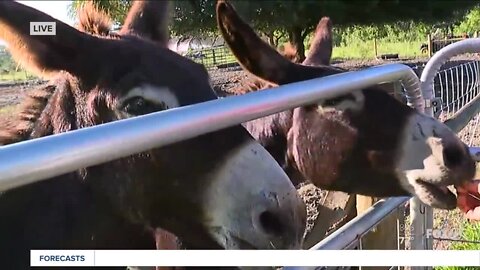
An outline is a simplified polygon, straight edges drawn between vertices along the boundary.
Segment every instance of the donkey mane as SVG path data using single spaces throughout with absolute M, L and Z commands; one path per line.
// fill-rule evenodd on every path
M 14 119 L 4 119 L 0 120 L 0 125 L 3 127 L 0 131 L 0 145 L 5 145 L 27 140 L 30 136 L 35 126 L 35 124 L 40 117 L 45 108 L 49 102 L 49 100 L 57 88 L 53 85 L 49 84 L 50 85 L 42 86 L 29 92 L 21 104 L 20 104 L 18 109 L 19 113 Z
M 283 46 L 283 50 L 280 51 L 280 52 L 284 57 L 293 62 L 299 63 L 300 61 L 297 56 L 297 50 L 294 45 L 289 42 L 285 42 Z
M 87 1 L 83 3 L 80 11 L 78 13 L 78 29 L 81 31 L 96 35 L 102 36 L 106 36 L 108 35 L 113 24 L 109 16 L 103 11 L 99 10 L 91 1 Z

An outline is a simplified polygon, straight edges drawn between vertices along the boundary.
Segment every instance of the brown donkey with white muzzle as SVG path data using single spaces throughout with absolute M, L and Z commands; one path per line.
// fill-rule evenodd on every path
M 25 269 L 29 267 L 29 250 L 34 249 L 156 249 L 154 234 L 158 228 L 164 228 L 176 234 L 191 248 L 212 249 L 289 249 L 301 247 L 306 217 L 305 206 L 284 171 L 266 150 L 240 125 L 103 164 L 86 168 L 44 181 L 0 193 L 0 259 L 5 269 Z M 104 123 L 216 99 L 204 67 L 167 49 L 168 1 L 135 1 L 120 34 L 101 36 L 106 30 L 99 27 L 99 35 L 92 35 L 69 26 L 41 12 L 13 1 L 0 1 L 0 38 L 6 41 L 15 60 L 25 65 L 28 69 L 51 79 L 48 84 L 29 93 L 16 119 L 2 123 L 0 131 L 0 144 L 5 145 L 97 125 Z M 56 36 L 33 36 L 29 34 L 30 21 L 56 22 Z
M 370 87 L 333 99 L 324 101 L 320 104 L 312 104 L 245 123 L 245 127 L 275 158 L 283 167 L 294 182 L 309 180 L 320 188 L 377 197 L 416 195 L 429 206 L 453 210 L 456 206 L 456 196 L 446 188 L 450 185 L 458 185 L 473 178 L 475 171 L 475 164 L 469 153 L 467 146 L 447 127 L 439 121 L 418 112 L 397 100 L 379 87 Z M 226 42 L 244 69 L 258 78 L 251 89 L 238 89 L 239 93 L 259 90 L 276 86 L 340 73 L 346 71 L 328 65 L 332 51 L 321 52 L 332 47 L 314 43 L 307 59 L 301 64 L 291 62 L 257 36 L 250 26 L 241 19 L 231 4 L 225 1 L 217 1 L 217 16 L 218 26 Z M 320 22 L 316 35 L 328 35 L 328 21 Z

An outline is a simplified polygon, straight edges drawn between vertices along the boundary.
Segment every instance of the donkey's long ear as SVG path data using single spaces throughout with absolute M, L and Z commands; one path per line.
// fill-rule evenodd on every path
M 0 3 L 0 39 L 6 41 L 9 50 L 15 60 L 24 67 L 40 76 L 47 77 L 61 70 L 65 70 L 71 72 L 75 72 L 82 68 L 80 64 L 84 50 L 96 45 L 96 38 L 79 31 L 72 27 L 43 13 L 25 5 L 12 1 L 6 1 L 2 0 Z M 30 22 L 56 22 L 56 35 L 30 35 Z
M 242 66 L 244 68 L 260 78 L 277 83 L 281 82 L 286 75 L 285 73 L 292 63 L 283 57 L 275 50 L 260 38 L 247 23 L 241 19 L 232 5 L 225 1 L 219 0 L 216 7 L 217 23 L 220 31 L 225 41 Z
M 328 67 L 313 67 L 305 66 L 293 63 L 284 57 L 260 38 L 253 30 L 250 26 L 241 19 L 235 10 L 232 5 L 223 0 L 219 0 L 216 7 L 217 19 L 217 23 L 225 41 L 242 66 L 244 68 L 260 78 L 280 85 L 311 78 L 324 76 L 338 73 L 338 70 Z
M 329 65 L 331 58 L 333 45 L 332 30 L 332 23 L 329 17 L 323 17 L 318 24 L 314 35 L 311 40 L 311 44 L 308 56 L 303 62 L 303 64 L 308 65 Z
M 132 6 L 128 14 L 124 24 L 119 34 L 134 34 L 154 41 L 164 46 L 168 46 L 169 36 L 168 26 L 170 19 L 170 11 L 171 5 L 170 1 L 164 0 L 143 1 L 138 0 L 133 2 Z

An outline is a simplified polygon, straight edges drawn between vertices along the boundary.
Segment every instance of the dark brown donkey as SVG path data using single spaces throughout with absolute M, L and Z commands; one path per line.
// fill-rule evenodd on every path
M 178 235 L 189 248 L 242 249 L 300 248 L 305 226 L 305 206 L 284 171 L 272 157 L 240 124 L 239 125 L 192 139 L 95 166 L 1 193 L 0 198 L 0 260 L 4 269 L 28 269 L 30 249 L 156 249 L 153 231 L 164 228 Z M 14 58 L 32 70 L 51 79 L 48 85 L 29 93 L 16 120 L 1 124 L 0 144 L 4 145 L 82 128 L 172 108 L 216 99 L 204 67 L 167 49 L 168 1 L 135 2 L 120 33 L 107 38 L 88 34 L 67 25 L 41 12 L 13 1 L 0 1 L 0 38 L 6 41 Z M 56 36 L 29 35 L 30 21 L 56 21 Z
M 466 145 L 461 142 L 451 130 L 437 120 L 420 113 L 400 102 L 378 87 L 372 87 L 317 104 L 301 107 L 249 122 L 244 125 L 250 132 L 275 158 L 279 162 L 294 181 L 310 180 L 319 188 L 378 197 L 416 195 L 425 203 L 433 207 L 452 209 L 456 207 L 456 196 L 445 187 L 474 178 L 475 164 L 468 152 Z M 344 70 L 312 62 L 313 66 L 293 63 L 289 61 L 259 38 L 249 25 L 240 18 L 231 4 L 220 0 L 216 6 L 218 26 L 225 40 L 244 69 L 256 76 L 261 83 L 251 84 L 260 89 L 340 73 Z M 320 54 L 313 46 L 310 56 Z

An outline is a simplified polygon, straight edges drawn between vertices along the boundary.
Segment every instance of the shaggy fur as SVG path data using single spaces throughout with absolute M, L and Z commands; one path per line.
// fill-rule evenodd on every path
M 78 29 L 84 32 L 89 33 L 93 35 L 103 36 L 107 36 L 112 28 L 113 23 L 109 16 L 104 12 L 98 9 L 92 1 L 85 1 L 82 6 L 78 13 Z

